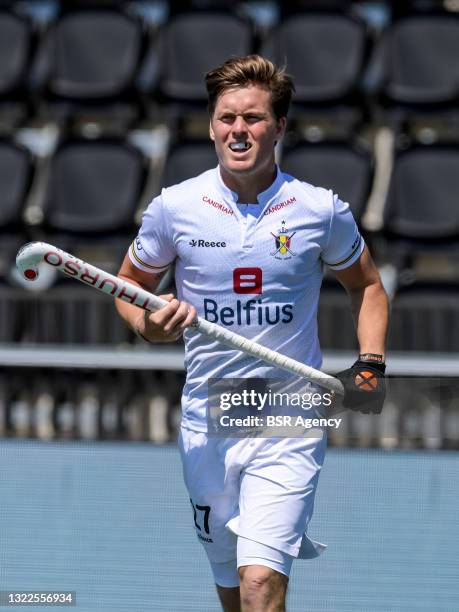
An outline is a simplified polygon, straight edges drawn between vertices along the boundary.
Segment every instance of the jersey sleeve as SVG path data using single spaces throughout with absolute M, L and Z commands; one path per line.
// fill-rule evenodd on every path
M 333 208 L 329 231 L 329 235 L 327 244 L 322 253 L 322 260 L 333 270 L 340 270 L 348 267 L 358 260 L 365 247 L 365 243 L 361 235 L 348 204 L 339 199 L 337 195 L 333 194 Z
M 170 228 L 170 221 L 168 213 L 165 209 L 163 195 L 163 193 L 152 201 L 144 213 L 142 219 L 142 224 L 138 234 L 132 243 L 129 249 L 129 257 L 132 263 L 138 268 L 147 272 L 157 272 L 165 270 L 174 260 L 176 255 L 172 232 Z

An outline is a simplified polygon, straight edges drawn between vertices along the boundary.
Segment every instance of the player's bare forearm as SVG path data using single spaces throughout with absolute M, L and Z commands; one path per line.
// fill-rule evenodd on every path
M 388 313 L 389 311 L 387 295 L 380 281 L 378 281 L 359 290 L 350 290 L 351 307 L 355 323 L 360 350 L 360 354 L 371 353 L 385 355 L 385 351 L 388 322 Z
M 130 261 L 127 254 L 118 273 L 118 277 L 144 289 L 150 292 L 154 293 L 160 282 L 165 272 L 163 271 L 156 273 L 147 273 L 136 268 Z M 126 324 L 136 333 L 141 333 L 144 326 L 144 319 L 147 314 L 140 308 L 134 305 L 119 299 L 115 299 L 115 305 L 118 313 Z
M 389 313 L 388 297 L 384 289 L 377 269 L 366 247 L 359 260 L 348 268 L 334 272 L 337 278 L 345 288 L 350 296 L 351 306 L 361 353 L 374 353 L 385 355 L 385 350 Z
M 155 312 L 147 312 L 133 305 L 120 300 L 116 300 L 116 307 L 121 317 L 134 332 L 145 340 L 151 342 L 172 342 L 178 340 L 183 333 L 184 329 L 192 324 L 196 316 L 196 309 L 183 301 L 179 301 L 171 293 L 159 296 L 169 303 Z M 134 266 L 127 254 L 117 276 L 152 293 L 156 290 L 165 271 L 155 273 L 145 272 Z

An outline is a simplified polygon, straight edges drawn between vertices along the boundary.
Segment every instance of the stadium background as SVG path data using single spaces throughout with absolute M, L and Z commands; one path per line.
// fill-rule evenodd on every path
M 458 610 L 459 602 L 457 543 L 459 488 L 459 409 L 457 392 L 459 331 L 458 247 L 459 141 L 459 3 L 455 1 L 351 2 L 330 0 L 287 2 L 9 1 L 0 0 L 0 333 L 1 537 L 0 590 L 75 589 L 81 610 L 217 610 L 217 602 L 204 556 L 192 533 L 192 520 L 174 446 L 183 373 L 182 345 L 150 347 L 140 343 L 120 322 L 109 299 L 43 268 L 39 282 L 26 288 L 14 269 L 15 252 L 24 242 L 44 239 L 114 273 L 137 229 L 142 211 L 158 190 L 216 164 L 208 137 L 202 74 L 231 55 L 257 51 L 286 64 L 298 85 L 286 137 L 277 154 L 283 169 L 303 179 L 335 189 L 351 206 L 379 267 L 391 300 L 392 321 L 389 338 L 389 399 L 381 418 L 349 418 L 345 429 L 334 436 L 320 484 L 311 534 L 331 545 L 320 560 L 295 565 L 290 611 Z M 353 363 L 356 343 L 345 294 L 332 278 L 325 278 L 318 319 L 326 370 L 332 373 Z

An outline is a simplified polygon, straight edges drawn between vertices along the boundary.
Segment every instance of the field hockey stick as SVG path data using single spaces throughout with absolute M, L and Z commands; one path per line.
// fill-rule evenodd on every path
M 115 298 L 131 303 L 147 311 L 153 312 L 165 306 L 168 302 L 139 287 L 106 272 L 56 247 L 43 242 L 31 242 L 23 246 L 18 252 L 16 259 L 17 268 L 26 280 L 33 281 L 39 277 L 38 264 L 43 262 L 71 277 Z M 341 381 L 318 370 L 276 352 L 207 320 L 197 317 L 190 328 L 200 332 L 206 336 L 234 349 L 238 350 L 313 382 L 339 395 L 344 395 L 344 390 Z

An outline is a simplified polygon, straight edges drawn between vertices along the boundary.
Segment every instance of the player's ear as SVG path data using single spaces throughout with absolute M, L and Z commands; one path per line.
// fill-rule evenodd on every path
M 212 125 L 212 119 L 211 117 L 209 124 L 209 135 L 211 140 L 214 141 L 215 141 L 215 136 Z
M 276 140 L 278 141 L 284 137 L 287 122 L 287 118 L 286 117 L 282 117 L 277 120 L 276 135 Z

